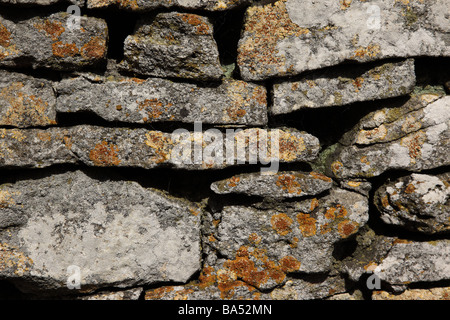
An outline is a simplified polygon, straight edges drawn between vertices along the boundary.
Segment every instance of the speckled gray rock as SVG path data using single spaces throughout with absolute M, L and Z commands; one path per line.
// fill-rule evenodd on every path
M 125 9 L 131 11 L 148 11 L 160 8 L 168 8 L 177 7 L 185 9 L 201 9 L 211 11 L 220 11 L 233 8 L 258 1 L 252 0 L 151 0 L 153 1 L 143 0 L 124 1 L 120 0 L 87 0 L 87 8 L 102 8 L 117 7 L 121 9 Z
M 410 283 L 419 282 L 430 282 L 450 279 L 450 240 L 440 240 L 438 241 L 420 242 L 402 241 L 393 242 L 394 244 L 386 256 L 378 266 L 380 270 L 377 274 L 381 280 L 386 282 L 394 286 L 402 286 Z
M 0 70 L 0 125 L 5 126 L 23 127 L 38 126 L 44 126 L 56 124 L 56 113 L 55 109 L 56 101 L 56 96 L 50 81 L 33 77 L 18 73 Z
M 370 69 L 366 67 L 356 66 L 347 66 L 326 71 L 317 71 L 299 79 L 298 81 L 280 81 L 273 85 L 273 91 L 274 99 L 271 114 L 282 114 L 305 108 L 314 108 L 346 105 L 354 102 L 388 98 L 404 95 L 409 93 L 413 90 L 415 82 L 414 64 L 414 60 L 410 59 L 405 61 L 394 63 L 382 63 Z
M 448 155 L 450 151 L 450 96 L 439 97 L 435 95 L 426 94 L 418 96 L 414 96 L 402 106 L 398 107 L 385 108 L 371 113 L 362 119 L 353 129 L 343 136 L 340 141 L 341 145 L 336 150 L 328 159 L 329 163 L 326 167 L 327 174 L 339 178 L 360 177 L 364 178 L 377 176 L 388 170 L 397 169 L 409 170 L 414 172 L 449 165 L 450 161 Z
M 238 49 L 238 63 L 243 80 L 261 80 L 277 76 L 297 75 L 302 72 L 339 64 L 345 61 L 363 62 L 396 57 L 433 56 L 450 56 L 449 36 L 450 26 L 446 16 L 448 5 L 447 0 L 413 1 L 394 1 L 388 0 L 354 1 L 319 0 L 315 2 L 299 0 L 280 0 L 261 6 L 253 6 L 248 9 L 243 32 Z
M 45 6 L 54 4 L 59 3 L 69 3 L 74 4 L 80 6 L 84 6 L 85 0 L 0 0 L 0 4 L 13 5 L 22 7 L 41 6 Z
M 275 129 L 269 130 L 256 128 L 241 130 L 231 130 L 233 134 L 212 130 L 193 132 L 187 131 L 168 133 L 143 129 L 115 128 L 82 125 L 68 128 L 32 129 L 25 130 L 15 129 L 0 129 L 0 167 L 29 167 L 40 168 L 62 163 L 81 163 L 91 166 L 106 166 L 152 168 L 159 167 L 170 167 L 190 169 L 218 169 L 245 163 L 267 165 L 268 163 L 310 161 L 316 158 L 320 148 L 318 139 L 312 135 L 292 129 Z
M 102 292 L 80 298 L 80 300 L 138 300 L 143 292 L 143 288 L 134 288 L 132 289 L 125 290 L 121 291 L 103 292 Z
M 41 179 L 25 180 L 1 186 L 2 192 L 11 195 L 8 204 L 0 206 L 0 215 L 9 210 L 24 216 L 26 221 L 9 228 L 0 230 L 0 278 L 14 281 L 19 278 L 17 285 L 25 292 L 33 291 L 84 293 L 100 288 L 113 286 L 121 288 L 167 281 L 186 282 L 200 267 L 200 208 L 184 200 L 171 198 L 158 191 L 144 188 L 134 182 L 91 178 L 80 171 L 52 175 Z M 75 273 L 79 274 L 81 290 L 68 290 L 67 284 Z
M 450 295 L 450 287 L 435 287 L 437 288 L 421 289 L 410 289 L 398 294 L 391 293 L 386 291 L 374 291 L 372 294 L 372 300 L 448 300 Z
M 216 249 L 220 256 L 229 259 L 222 262 L 225 269 L 235 273 L 239 279 L 250 285 L 260 289 L 271 289 L 287 281 L 286 274 L 302 272 L 307 273 L 318 273 L 330 271 L 332 265 L 334 245 L 356 233 L 368 220 L 368 202 L 366 197 L 351 191 L 334 188 L 328 194 L 321 197 L 295 202 L 264 204 L 252 206 L 232 205 L 223 207 L 217 228 L 207 240 L 208 245 Z
M 101 65 L 106 59 L 108 32 L 106 22 L 102 19 L 91 17 L 80 17 L 80 29 L 72 29 L 68 27 L 70 15 L 64 12 L 60 12 L 48 16 L 36 17 L 16 22 L 0 15 L 0 66 L 17 67 L 48 68 L 58 70 L 72 70 Z
M 332 187 L 333 183 L 332 179 L 319 173 L 313 172 L 308 173 L 292 171 L 285 171 L 270 175 L 266 175 L 259 173 L 253 173 L 236 175 L 230 178 L 216 182 L 211 185 L 211 189 L 218 194 L 223 194 L 238 193 L 242 194 L 276 198 L 289 198 L 316 195 L 328 190 Z
M 226 80 L 214 86 L 203 86 L 186 83 L 179 83 L 164 79 L 150 78 L 144 81 L 134 78 L 127 78 L 112 80 L 107 80 L 101 77 L 97 78 L 95 82 L 85 76 L 71 79 L 65 79 L 54 86 L 58 94 L 57 105 L 57 112 L 70 112 L 87 111 L 92 112 L 106 120 L 136 123 L 171 121 L 190 123 L 197 121 L 214 124 L 267 125 L 267 112 L 266 89 L 262 86 L 235 80 Z
M 431 234 L 450 231 L 450 172 L 438 175 L 412 174 L 387 183 L 381 186 L 376 192 L 374 201 L 381 214 L 381 218 L 385 223 L 402 226 L 410 230 Z
M 345 292 L 345 282 L 343 278 L 338 276 L 319 276 L 305 277 L 308 279 L 290 279 L 282 286 L 273 290 L 270 293 L 262 292 L 240 280 L 236 278 L 230 270 L 218 268 L 216 269 L 207 267 L 200 276 L 200 280 L 191 284 L 180 286 L 166 286 L 148 290 L 145 292 L 145 300 L 216 300 L 220 299 L 224 300 L 228 299 L 239 300 L 304 300 L 321 299 Z
M 213 26 L 206 17 L 185 13 L 172 12 L 159 14 L 153 19 L 146 19 L 139 22 L 135 32 L 124 40 L 124 61 L 120 66 L 122 70 L 131 71 L 135 73 L 149 76 L 183 78 L 205 80 L 219 80 L 223 75 L 219 59 L 219 54 L 213 34 Z

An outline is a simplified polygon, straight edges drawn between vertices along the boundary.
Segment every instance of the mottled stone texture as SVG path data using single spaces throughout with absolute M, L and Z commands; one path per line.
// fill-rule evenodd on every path
M 84 16 L 80 18 L 80 29 L 70 29 L 67 24 L 70 17 L 68 13 L 62 12 L 43 17 L 36 17 L 16 22 L 0 15 L 0 66 L 17 67 L 48 68 L 58 70 L 72 70 L 100 65 L 106 58 L 108 35 L 108 29 L 105 21 L 98 18 Z
M 213 27 L 206 17 L 191 14 L 174 12 L 158 14 L 154 19 L 140 21 L 135 33 L 127 37 L 124 45 L 125 57 L 122 69 L 144 75 L 150 76 L 183 78 L 205 80 L 219 80 L 223 74 L 220 64 L 217 46 L 213 37 Z
M 166 281 L 182 282 L 188 280 L 200 267 L 200 210 L 196 205 L 169 197 L 155 190 L 146 189 L 134 182 L 100 180 L 92 178 L 80 171 L 75 171 L 35 180 L 24 180 L 12 185 L 5 184 L 0 187 L 2 196 L 7 195 L 9 201 L 0 207 L 2 215 L 6 214 L 18 218 L 2 228 L 0 232 L 0 248 L 1 252 L 0 271 L 1 278 L 13 280 L 24 277 L 28 279 L 28 283 L 21 288 L 26 291 L 46 290 L 67 290 L 68 267 L 74 265 L 78 267 L 81 273 L 81 290 L 87 292 L 103 286 L 128 287 Z
M 349 66 L 327 71 L 317 71 L 297 81 L 284 81 L 274 85 L 274 99 L 271 113 L 276 114 L 282 114 L 305 108 L 314 108 L 345 105 L 355 102 L 387 98 L 404 95 L 412 91 L 415 83 L 414 65 L 414 61 L 411 59 L 403 62 L 395 63 L 385 63 L 367 70 L 358 66 Z
M 115 0 L 87 0 L 87 8 L 103 8 L 116 7 L 131 11 L 147 11 L 160 8 L 180 7 L 184 9 L 202 9 L 210 11 L 220 11 L 251 3 L 255 3 L 258 1 L 252 0 L 150 0 L 152 1 L 144 0 L 135 0 L 131 1 Z
M 99 79 L 94 83 L 84 77 L 62 80 L 55 87 L 58 94 L 57 107 L 57 112 L 70 112 L 87 111 L 92 112 L 106 120 L 133 123 L 145 123 L 167 121 L 172 121 L 190 123 L 197 121 L 215 124 L 262 125 L 267 124 L 267 112 L 266 89 L 262 86 L 235 80 L 229 80 L 209 86 L 174 82 L 166 79 L 152 78 L 145 80 L 134 78 L 126 78 L 114 80 Z
M 243 78 L 247 80 L 261 80 L 277 76 L 295 75 L 305 71 L 336 65 L 347 60 L 363 62 L 395 57 L 434 56 L 450 56 L 448 36 L 450 29 L 446 15 L 448 7 L 446 0 L 415 1 L 393 1 L 387 0 L 369 1 L 347 1 L 321 0 L 310 2 L 299 0 L 280 0 L 263 6 L 252 6 L 247 10 L 243 34 L 239 44 L 238 64 Z M 380 11 L 380 28 L 377 27 L 367 10 L 369 5 L 377 5 Z

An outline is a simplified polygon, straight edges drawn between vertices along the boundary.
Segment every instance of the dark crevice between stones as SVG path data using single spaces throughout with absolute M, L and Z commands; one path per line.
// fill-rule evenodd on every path
M 344 134 L 350 130 L 365 116 L 371 112 L 387 106 L 396 105 L 400 105 L 406 101 L 408 97 L 400 97 L 373 101 L 358 102 L 347 105 L 316 108 L 307 108 L 291 112 L 292 113 L 281 115 L 271 115 L 269 119 L 269 127 L 285 126 L 295 128 L 299 130 L 305 131 L 319 138 L 323 150 L 327 147 L 338 142 Z
M 412 173 L 436 175 L 440 173 L 449 172 L 450 167 L 448 166 L 428 170 L 424 170 L 420 172 L 413 172 L 405 170 L 390 170 L 376 177 L 367 180 L 372 184 L 372 188 L 369 193 L 369 220 L 367 224 L 377 235 L 382 235 L 388 237 L 394 237 L 402 239 L 420 242 L 427 241 L 433 241 L 450 239 L 450 233 L 427 234 L 416 231 L 409 230 L 401 226 L 391 225 L 382 221 L 381 214 L 374 203 L 376 190 L 384 184 L 404 176 L 411 175 Z
M 21 292 L 12 282 L 5 280 L 0 280 L 0 300 L 23 300 L 27 299 L 27 295 Z
M 434 86 L 445 86 L 445 82 L 446 83 L 450 81 L 450 58 L 440 57 L 419 57 L 415 59 L 416 86 L 425 86 L 429 85 Z M 449 88 L 447 88 L 447 94 L 450 94 Z
M 73 4 L 68 1 L 58 3 L 42 6 L 36 6 L 36 4 L 31 2 L 27 5 L 26 3 L 20 3 L 20 6 L 16 3 L 12 4 L 0 4 L 0 12 L 2 16 L 17 23 L 23 20 L 27 20 L 34 17 L 39 17 L 44 18 L 52 14 L 62 12 L 66 12 L 69 6 Z M 84 15 L 85 8 L 80 7 L 81 11 L 81 15 Z

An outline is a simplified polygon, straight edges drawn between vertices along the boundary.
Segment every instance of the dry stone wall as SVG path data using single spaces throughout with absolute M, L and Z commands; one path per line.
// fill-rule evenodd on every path
M 285 300 L 450 299 L 450 7 L 447 0 L 290 0 L 244 1 L 228 0 L 126 1 L 0 0 L 0 298 L 41 299 L 270 299 Z

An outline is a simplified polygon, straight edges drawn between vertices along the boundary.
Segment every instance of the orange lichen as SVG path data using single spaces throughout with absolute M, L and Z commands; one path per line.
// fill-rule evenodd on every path
M 271 224 L 273 229 L 280 235 L 284 236 L 288 234 L 292 231 L 291 226 L 293 222 L 293 221 L 290 217 L 283 213 L 279 213 L 281 214 L 276 214 L 272 215 L 271 220 Z
M 318 179 L 326 182 L 331 182 L 332 180 L 332 179 L 320 173 L 316 172 L 312 171 L 314 172 L 310 172 L 310 174 L 314 179 Z
M 300 37 L 309 33 L 308 29 L 300 27 L 291 21 L 285 5 L 286 0 L 280 0 L 280 1 L 262 6 L 258 6 L 250 7 L 247 11 L 247 18 L 244 33 L 249 34 L 238 50 L 238 64 L 248 66 L 250 72 L 255 74 L 260 72 L 259 68 L 262 64 L 271 72 L 275 71 L 283 73 L 286 73 L 288 69 L 285 65 L 286 58 L 279 54 L 277 47 L 278 42 L 283 39 L 291 36 Z
M 229 187 L 236 187 L 237 185 L 240 181 L 240 177 L 236 176 L 234 176 L 230 178 L 227 181 L 228 188 Z
M 0 46 L 5 47 L 7 47 L 11 45 L 11 32 L 9 32 L 5 26 L 1 23 L 0 24 Z
M 259 236 L 255 233 L 251 233 L 248 238 L 249 242 L 251 242 L 253 244 L 259 244 L 261 241 L 261 237 Z
M 338 224 L 338 231 L 342 238 L 346 238 L 348 237 L 357 231 L 358 229 L 359 224 L 356 222 L 349 220 L 344 220 Z
M 33 26 L 37 29 L 46 33 L 46 35 L 50 37 L 54 41 L 58 40 L 61 35 L 65 30 L 62 23 L 59 21 L 51 21 L 47 19 L 43 22 L 37 23 Z
M 279 132 L 279 157 L 280 161 L 284 161 L 288 162 L 293 161 L 298 157 L 300 153 L 304 151 L 306 148 L 303 137 L 298 137 L 287 132 Z M 274 156 L 276 155 L 271 155 Z
M 227 113 L 229 118 L 234 121 L 237 121 L 239 117 L 240 118 L 244 117 L 246 115 L 246 111 L 245 110 L 241 108 L 237 108 L 233 106 L 232 107 L 228 107 L 226 110 Z
M 34 263 L 32 259 L 26 256 L 24 252 L 20 251 L 17 247 L 10 245 L 6 243 L 0 243 L 0 272 L 8 271 L 12 271 L 16 276 L 22 276 L 30 271 L 32 266 Z
M 90 152 L 89 158 L 93 162 L 95 166 L 115 166 L 119 165 L 121 161 L 119 158 L 117 153 L 119 150 L 117 146 L 113 144 L 109 144 L 107 141 L 103 141 L 97 144 Z
M 280 174 L 277 179 L 276 184 L 276 185 L 289 193 L 294 193 L 300 195 L 302 192 L 301 186 L 294 175 L 288 174 Z
M 350 7 L 350 6 L 352 2 L 352 0 L 340 0 L 340 6 L 341 10 L 345 10 Z
M 366 47 L 360 47 L 354 51 L 354 55 L 349 58 L 354 59 L 360 59 L 362 60 L 366 58 L 366 56 L 371 58 L 374 57 L 375 57 L 381 52 L 380 49 L 379 45 L 372 45 L 372 44 Z
M 54 42 L 52 45 L 52 52 L 54 56 L 60 57 L 62 58 L 72 56 L 79 54 L 79 50 L 75 43 L 65 43 L 61 41 L 57 41 L 59 42 Z
M 356 188 L 360 186 L 361 184 L 361 182 L 357 181 L 349 181 L 348 180 L 347 185 L 353 188 Z
M 199 16 L 194 14 L 182 13 L 177 14 L 182 18 L 183 21 L 195 27 L 196 29 L 196 33 L 199 35 L 205 35 L 210 34 L 211 31 L 209 25 L 203 21 L 203 19 Z
M 144 122 L 148 121 L 148 119 L 157 119 L 165 112 L 167 111 L 167 110 L 159 100 L 155 98 L 150 98 L 152 99 L 146 99 L 142 102 L 138 102 L 138 110 L 144 110 L 147 114 L 148 118 L 146 116 Z
M 407 187 L 406 187 L 404 192 L 408 194 L 410 194 L 415 192 L 415 188 L 414 184 L 410 183 L 410 185 L 409 183 Z
M 146 134 L 146 139 L 145 144 L 154 150 L 155 156 L 153 160 L 156 163 L 160 163 L 168 161 L 170 158 L 171 151 L 171 147 L 173 144 L 172 140 L 163 133 L 156 131 L 151 131 Z
M 320 233 L 323 235 L 328 233 L 331 232 L 331 225 L 330 227 L 329 223 L 326 223 L 320 226 Z
M 82 56 L 83 57 L 87 59 L 101 59 L 105 57 L 106 53 L 106 42 L 105 40 L 100 38 L 101 37 L 93 37 L 89 42 L 83 45 L 80 51 L 80 52 Z
M 331 207 L 327 209 L 325 213 L 325 218 L 333 220 L 337 217 L 336 216 L 335 213 L 336 209 L 337 208 Z
M 44 101 L 40 98 L 33 95 L 28 95 L 21 90 L 26 86 L 21 82 L 11 82 L 9 86 L 5 87 L 0 90 L 0 98 L 8 103 L 3 106 L 6 110 L 2 118 L 0 118 L 0 122 L 2 125 L 21 126 L 31 125 L 36 126 L 43 126 L 53 124 L 57 124 L 55 120 L 49 118 L 48 113 L 50 109 L 48 102 Z
M 331 165 L 332 172 L 337 176 L 339 172 L 343 166 L 342 162 L 338 161 L 334 161 Z
M 359 92 L 359 88 L 361 88 L 364 81 L 365 80 L 361 77 L 359 77 L 355 79 L 352 82 L 353 86 L 355 87 L 355 91 L 358 92 Z
M 314 236 L 316 233 L 316 219 L 312 217 L 311 216 L 310 214 L 300 213 L 298 214 L 297 215 L 297 220 L 299 224 L 299 228 L 303 236 L 306 237 Z
M 280 259 L 280 263 L 281 269 L 285 272 L 292 272 L 296 271 L 300 269 L 301 264 L 298 260 L 291 256 L 286 256 Z
M 407 147 L 409 151 L 409 155 L 412 163 L 415 163 L 417 156 L 418 158 L 421 154 L 422 146 L 425 142 L 427 138 L 425 133 L 421 130 L 409 136 L 402 138 L 401 142 L 401 146 L 402 145 Z
M 146 291 L 145 296 L 145 300 L 159 300 L 165 297 L 166 295 L 174 290 L 172 286 L 164 286 L 159 288 L 153 289 Z

